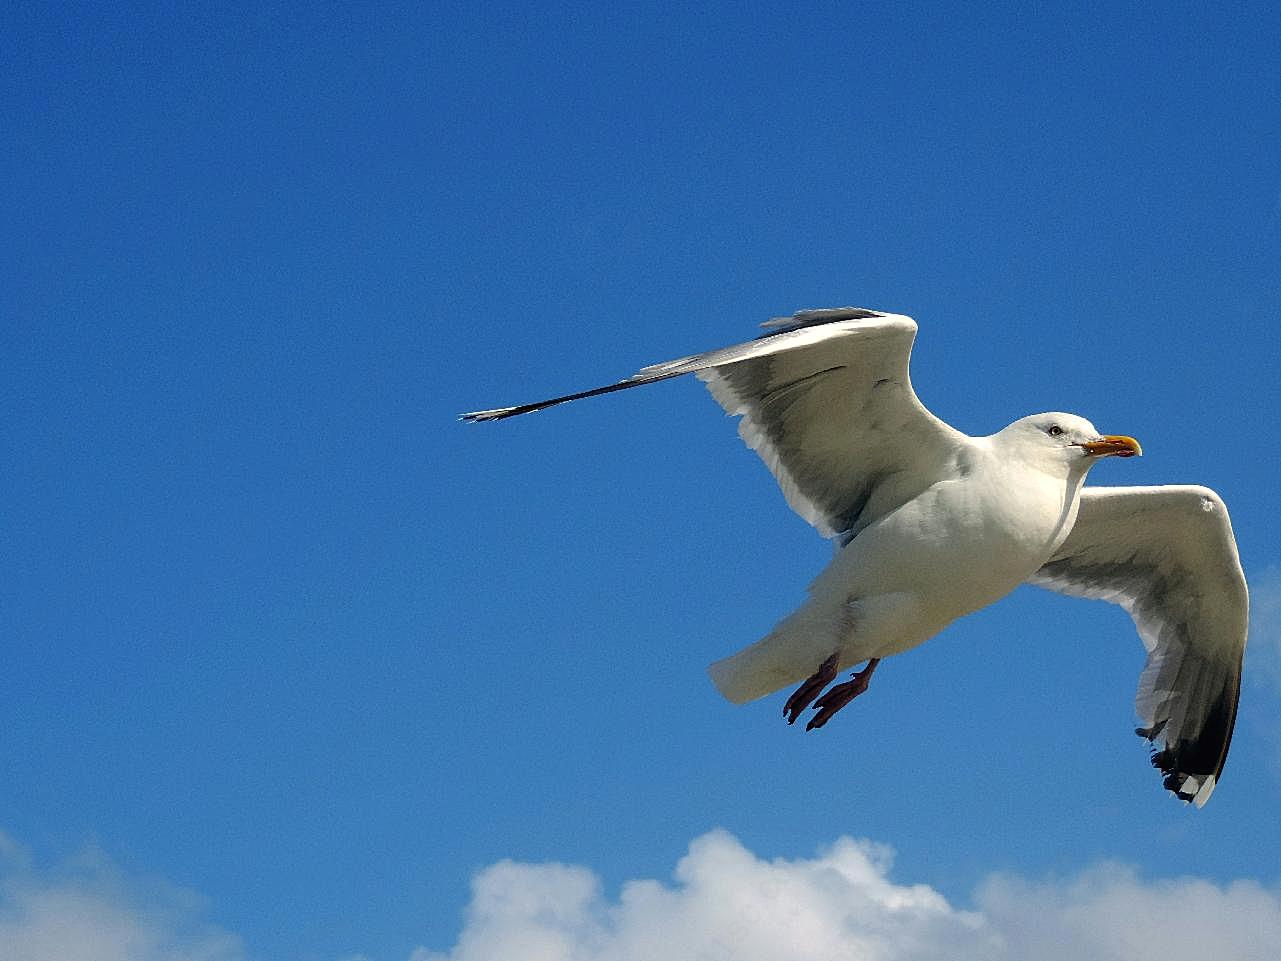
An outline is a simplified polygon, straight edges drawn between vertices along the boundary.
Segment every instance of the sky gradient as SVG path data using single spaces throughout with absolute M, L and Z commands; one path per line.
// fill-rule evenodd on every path
M 1008 943 L 1026 913 L 1064 904 L 1062 941 L 1094 957 L 1140 957 L 1125 923 L 1072 925 L 1110 883 L 1134 913 L 1207 911 L 1224 935 L 1281 925 L 1281 552 L 1274 469 L 1281 460 L 1281 15 L 1274 4 L 1057 7 L 870 4 L 539 5 L 442 3 L 345 6 L 24 5 L 2 13 L 1 287 L 0 766 L 0 954 L 75 961 L 57 930 L 126 959 L 479 960 L 544 897 L 615 925 L 586 935 L 571 910 L 543 957 L 646 957 L 625 923 L 672 931 L 705 918 L 703 958 L 731 942 L 703 910 L 727 882 L 770 867 L 841 946 L 862 943 L 884 912 L 859 908 L 920 885 L 926 928 L 906 923 L 884 943 L 932 959 L 970 930 L 979 955 L 1026 960 L 1045 948 Z M 1164 793 L 1131 727 L 1142 648 L 1123 611 L 1027 588 L 880 668 L 870 693 L 814 735 L 782 724 L 780 696 L 735 709 L 715 695 L 704 665 L 758 638 L 797 604 L 831 549 L 788 509 L 771 478 L 695 381 L 666 383 L 495 425 L 459 425 L 456 414 L 606 383 L 649 363 L 746 339 L 770 315 L 847 303 L 911 314 L 920 325 L 912 373 L 921 400 L 960 430 L 986 434 L 1033 410 L 1067 409 L 1143 442 L 1145 457 L 1096 467 L 1092 484 L 1206 483 L 1232 513 L 1257 615 L 1236 737 L 1224 778 L 1206 809 L 1191 812 Z M 1144 942 L 1168 961 L 1196 944 Z M 509 880 L 532 901 L 484 898 Z

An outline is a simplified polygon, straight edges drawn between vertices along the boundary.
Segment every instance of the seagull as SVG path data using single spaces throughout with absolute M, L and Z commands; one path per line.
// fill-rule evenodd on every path
M 1026 582 L 1076 597 L 1111 601 L 1128 611 L 1148 652 L 1135 701 L 1142 736 L 1167 789 L 1182 800 L 1204 806 L 1220 778 L 1233 734 L 1247 633 L 1248 594 L 1226 506 L 1216 492 L 1201 486 L 1084 487 L 1085 476 L 1100 459 L 1141 455 L 1140 443 L 1126 435 L 1104 435 L 1080 415 L 1052 412 L 1022 417 L 990 436 L 970 437 L 937 418 L 918 399 L 909 380 L 909 360 L 918 325 L 908 316 L 861 308 L 805 310 L 761 325 L 768 331 L 752 341 L 645 367 L 623 381 L 538 402 L 462 414 L 465 422 L 495 421 L 573 401 L 694 373 L 727 413 L 740 417 L 739 434 L 773 473 L 790 507 L 836 545 L 835 556 L 809 587 L 808 599 L 761 640 L 708 667 L 713 683 L 730 702 L 744 703 L 799 683 L 782 709 L 789 725 L 812 709 L 806 730 L 817 730 L 866 689 L 881 660 L 924 643 L 958 618 L 991 604 Z M 860 665 L 847 682 L 833 684 L 841 671 Z

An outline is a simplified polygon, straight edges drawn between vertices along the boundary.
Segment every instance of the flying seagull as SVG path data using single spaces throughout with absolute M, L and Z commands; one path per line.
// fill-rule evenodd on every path
M 808 310 L 764 323 L 769 332 L 745 343 L 649 366 L 616 383 L 539 402 L 464 414 L 465 421 L 489 421 L 694 373 L 728 414 L 740 416 L 739 434 L 770 468 L 791 508 L 837 545 L 835 557 L 810 586 L 808 600 L 759 641 L 708 668 L 714 684 L 730 702 L 744 703 L 800 682 L 783 707 L 788 724 L 812 707 L 806 730 L 819 728 L 865 689 L 881 659 L 919 645 L 957 618 L 995 602 L 1025 581 L 1073 596 L 1112 601 L 1129 612 L 1149 655 L 1138 684 L 1137 711 L 1165 787 L 1181 799 L 1204 805 L 1222 772 L 1235 723 L 1248 616 L 1247 589 L 1226 507 L 1215 492 L 1200 486 L 1082 487 L 1089 469 L 1106 456 L 1138 456 L 1141 446 L 1129 436 L 1102 435 L 1084 418 L 1069 413 L 1034 413 L 985 438 L 967 436 L 936 417 L 919 402 L 909 379 L 909 358 L 918 325 L 906 316 L 859 308 Z M 833 685 L 839 671 L 858 665 L 850 680 Z

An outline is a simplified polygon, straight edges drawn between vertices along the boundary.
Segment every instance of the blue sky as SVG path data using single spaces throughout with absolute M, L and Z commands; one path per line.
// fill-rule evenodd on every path
M 1281 298 L 1281 13 L 1249 1 L 1225 11 L 1187 3 L 1031 10 L 1024 5 L 388 5 L 25 5 L 3 13 L 0 293 L 0 497 L 0 732 L 0 938 L 38 960 L 80 956 L 57 937 L 76 919 L 100 957 L 145 958 L 484 959 L 503 934 L 529 945 L 518 891 L 661 930 L 671 919 L 619 899 L 646 878 L 683 904 L 771 864 L 821 886 L 799 903 L 880 904 L 927 889 L 946 944 L 1022 930 L 1016 919 L 1104 890 L 1143 911 L 1205 912 L 1227 932 L 1280 925 L 1281 517 L 1276 510 Z M 926 405 L 964 431 L 987 434 L 1028 411 L 1067 408 L 1144 442 L 1145 458 L 1100 465 L 1094 484 L 1207 483 L 1227 500 L 1260 616 L 1226 777 L 1206 809 L 1191 812 L 1165 795 L 1130 727 L 1142 649 L 1123 612 L 1026 588 L 882 667 L 869 694 L 817 735 L 784 726 L 779 697 L 736 709 L 716 696 L 703 667 L 757 637 L 797 604 L 830 548 L 788 510 L 769 476 L 697 383 L 673 382 L 497 425 L 460 426 L 456 413 L 604 383 L 651 362 L 748 338 L 769 315 L 845 303 L 899 310 L 920 322 L 913 378 Z M 880 916 L 834 908 L 832 917 L 857 935 Z M 617 928 L 614 957 L 646 956 Z M 813 878 L 863 878 L 835 895 Z

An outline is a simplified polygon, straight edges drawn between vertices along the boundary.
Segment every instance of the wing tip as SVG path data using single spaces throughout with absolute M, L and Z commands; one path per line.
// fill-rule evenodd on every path
M 1154 743 L 1150 762 L 1163 776 L 1163 786 L 1180 800 L 1192 804 L 1199 809 L 1207 803 L 1216 788 L 1218 776 L 1222 769 L 1222 761 L 1218 766 L 1218 772 L 1191 772 L 1184 770 L 1180 760 L 1180 752 L 1166 746 L 1160 749 Z M 1159 731 L 1139 728 L 1135 733 L 1152 740 L 1159 736 Z
M 521 411 L 517 406 L 469 412 L 459 414 L 457 419 L 461 422 L 468 423 L 476 423 L 493 421 L 512 416 Z
M 1213 775 L 1209 775 L 1204 780 L 1192 800 L 1197 808 L 1203 807 L 1210 797 L 1217 785 L 1217 778 Z
M 1176 772 L 1168 775 L 1164 783 L 1166 788 L 1180 800 L 1193 805 L 1200 810 L 1207 803 L 1217 784 L 1217 778 L 1213 775 L 1190 775 Z

